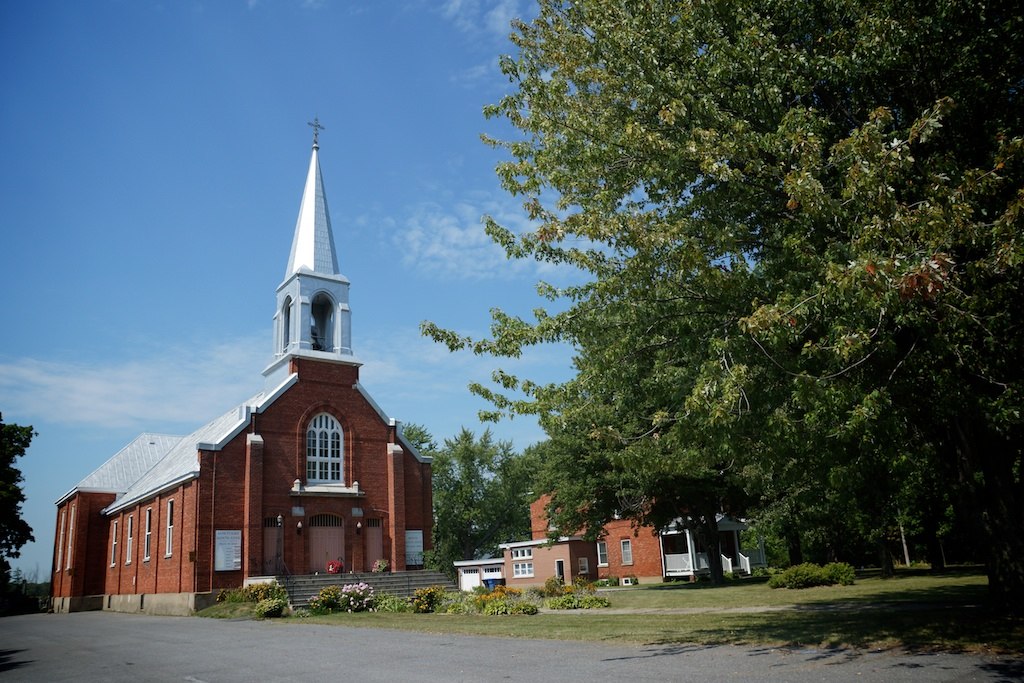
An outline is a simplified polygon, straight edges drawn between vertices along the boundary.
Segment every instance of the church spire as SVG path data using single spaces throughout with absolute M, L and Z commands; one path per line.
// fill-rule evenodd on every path
M 308 124 L 314 129 L 312 152 L 301 202 L 286 273 L 286 277 L 304 269 L 309 271 L 331 275 L 338 275 L 339 271 L 330 219 L 318 157 L 318 138 L 320 130 L 324 129 L 317 118 Z
M 334 241 L 319 160 L 319 134 L 324 128 L 316 117 L 309 125 L 313 127 L 313 147 L 284 280 L 277 290 L 277 309 L 274 328 L 274 360 L 264 373 L 270 381 L 285 367 L 284 359 L 299 356 L 359 365 L 353 354 L 351 342 L 351 312 L 349 306 L 349 281 L 339 272 Z

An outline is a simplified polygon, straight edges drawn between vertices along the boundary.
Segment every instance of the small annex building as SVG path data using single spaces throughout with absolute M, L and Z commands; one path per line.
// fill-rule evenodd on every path
M 708 553 L 697 535 L 680 523 L 674 523 L 660 532 L 651 527 L 635 527 L 630 520 L 614 519 L 605 524 L 599 541 L 587 541 L 580 535 L 560 536 L 552 540 L 545 510 L 550 499 L 546 494 L 534 501 L 530 507 L 531 539 L 501 544 L 502 557 L 454 562 L 460 589 L 469 590 L 488 581 L 518 587 L 541 585 L 552 576 L 569 583 L 578 578 L 590 581 L 614 579 L 621 584 L 660 582 L 671 579 L 693 579 L 710 572 Z M 745 522 L 721 513 L 717 517 L 723 571 L 749 575 L 753 569 L 766 566 L 763 542 L 749 548 L 742 546 L 740 532 L 748 528 Z
M 263 390 L 184 437 L 143 433 L 56 500 L 56 527 L 51 589 L 55 612 L 96 609 L 183 615 L 212 601 L 220 589 L 235 588 L 256 577 L 324 572 L 328 562 L 352 572 L 369 571 L 376 560 L 386 560 L 393 572 L 422 569 L 424 551 L 430 549 L 432 524 L 431 459 L 418 453 L 403 437 L 400 424 L 386 415 L 359 381 L 360 363 L 352 351 L 348 279 L 340 273 L 318 156 L 319 122 L 314 122 L 314 143 L 284 280 L 276 289 L 272 359 L 263 372 Z

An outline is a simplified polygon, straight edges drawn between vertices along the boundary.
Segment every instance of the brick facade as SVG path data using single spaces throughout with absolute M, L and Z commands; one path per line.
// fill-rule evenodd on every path
M 343 535 L 341 558 L 347 571 L 369 571 L 374 558 L 367 557 L 370 520 L 380 520 L 382 556 L 394 571 L 406 568 L 406 531 L 420 531 L 425 551 L 431 548 L 431 469 L 429 460 L 418 459 L 398 435 L 395 424 L 385 420 L 357 387 L 358 366 L 293 357 L 290 369 L 299 379 L 263 411 L 252 415 L 248 426 L 217 450 L 198 450 L 199 475 L 110 515 L 103 512 L 116 498 L 112 493 L 76 492 L 58 505 L 52 592 L 59 610 L 81 609 L 88 596 L 103 596 L 103 608 L 115 608 L 111 596 L 163 594 L 208 594 L 242 585 L 247 578 L 266 574 L 267 551 L 276 555 L 276 548 L 264 548 L 265 520 L 281 518 L 280 528 L 271 530 L 275 543 L 280 542 L 286 572 L 298 574 L 326 570 L 326 563 L 310 556 L 312 518 L 327 514 L 339 526 L 331 532 Z M 306 430 L 310 420 L 321 412 L 331 415 L 341 425 L 344 438 L 343 483 L 351 488 L 358 481 L 358 493 L 321 493 L 302 489 L 306 483 Z M 240 569 L 216 570 L 216 530 L 241 530 L 242 561 Z M 147 515 L 149 522 L 149 557 L 145 556 Z

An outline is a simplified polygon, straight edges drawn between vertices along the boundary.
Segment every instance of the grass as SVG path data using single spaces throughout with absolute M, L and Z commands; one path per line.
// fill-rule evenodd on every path
M 987 604 L 986 578 L 978 572 L 952 573 L 934 576 L 918 572 L 903 572 L 896 579 L 864 578 L 851 586 L 822 587 L 802 590 L 769 589 L 764 581 L 746 579 L 715 588 L 704 584 L 663 584 L 608 591 L 613 609 L 542 613 L 532 616 L 349 613 L 287 619 L 291 622 L 394 629 L 421 632 L 662 645 L 687 643 L 824 647 L 893 648 L 971 652 L 1021 653 L 1024 649 L 1024 620 L 997 615 Z M 226 607 L 219 604 L 200 614 L 208 616 L 207 611 Z

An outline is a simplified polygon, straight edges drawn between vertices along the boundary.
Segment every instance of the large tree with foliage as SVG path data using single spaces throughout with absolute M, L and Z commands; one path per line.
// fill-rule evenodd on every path
M 489 140 L 512 155 L 498 170 L 505 188 L 520 197 L 537 230 L 518 236 L 490 220 L 486 230 L 511 256 L 573 265 L 592 276 L 583 285 L 559 289 L 540 283 L 539 292 L 555 304 L 529 321 L 495 311 L 491 338 L 473 341 L 427 323 L 426 332 L 453 348 L 513 357 L 526 345 L 557 340 L 575 345 L 578 375 L 566 384 L 543 387 L 496 371 L 497 387 L 475 387 L 502 411 L 535 412 L 566 455 L 554 505 L 566 521 L 600 521 L 624 503 L 628 514 L 653 524 L 698 505 L 679 492 L 705 485 L 721 505 L 756 503 L 765 513 L 798 525 L 809 515 L 845 514 L 866 537 L 881 544 L 908 484 L 934 472 L 976 512 L 988 556 L 990 587 L 1006 605 L 1024 606 L 1024 518 L 1021 439 L 1022 277 L 1021 209 L 1024 204 L 1024 21 L 1018 2 L 776 1 L 542 0 L 536 20 L 514 25 L 518 54 L 501 62 L 515 89 L 486 113 L 509 120 L 524 135 L 509 141 Z M 570 485 L 582 477 L 605 489 Z
M 428 561 L 431 568 L 451 574 L 454 570 L 452 563 L 457 561 L 499 556 L 498 543 L 518 539 L 530 534 L 529 508 L 536 459 L 529 451 L 520 455 L 514 451 L 511 442 L 494 440 L 488 429 L 478 439 L 471 430 L 463 429 L 454 438 L 446 439 L 442 447 L 433 452 L 434 461 L 432 466 L 434 515 L 433 546 Z
M 15 465 L 16 460 L 26 452 L 35 434 L 32 426 L 21 426 L 14 424 L 4 424 L 0 413 L 0 592 L 4 592 L 8 583 L 10 566 L 8 559 L 19 557 L 21 546 L 34 540 L 31 527 L 21 518 L 21 506 L 25 499 L 21 484 L 23 480 L 21 472 Z

